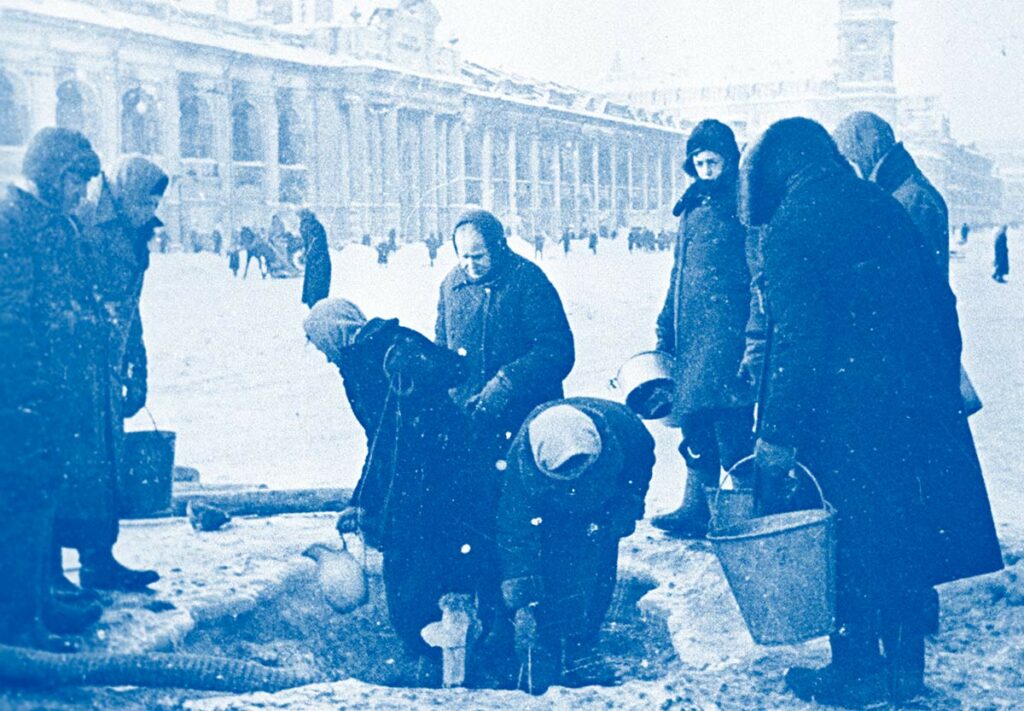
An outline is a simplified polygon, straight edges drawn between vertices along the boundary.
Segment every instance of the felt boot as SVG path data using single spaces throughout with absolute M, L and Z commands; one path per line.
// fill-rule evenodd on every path
M 651 518 L 652 525 L 677 537 L 687 539 L 701 539 L 707 534 L 710 518 L 710 512 L 705 492 L 704 473 L 688 467 L 682 504 L 677 510 Z

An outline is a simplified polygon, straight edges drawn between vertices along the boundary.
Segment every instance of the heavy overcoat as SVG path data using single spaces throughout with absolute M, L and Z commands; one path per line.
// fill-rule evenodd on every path
M 320 300 L 327 298 L 330 288 L 332 268 L 325 229 L 312 212 L 304 211 L 300 223 L 300 235 L 303 241 L 305 258 L 303 283 L 302 302 L 311 308 Z
M 500 371 L 512 385 L 512 401 L 492 425 L 497 435 L 514 434 L 528 413 L 540 403 L 563 396 L 562 383 L 575 361 L 574 341 L 562 303 L 554 287 L 539 267 L 514 253 L 503 251 L 487 277 L 472 282 L 461 267 L 455 267 L 441 284 L 436 325 L 436 342 L 465 358 L 466 380 L 452 390 L 452 399 L 461 406 Z
M 708 409 L 738 407 L 753 404 L 755 394 L 752 387 L 737 374 L 746 344 L 745 334 L 751 305 L 751 272 L 747 260 L 747 232 L 738 217 L 735 173 L 713 182 L 699 181 L 691 185 L 679 202 L 682 211 L 675 246 L 674 260 L 668 292 L 656 326 L 658 348 L 675 355 L 674 376 L 676 386 L 675 415 L 681 415 Z
M 640 419 L 623 404 L 596 398 L 570 398 L 538 406 L 527 418 L 511 445 L 497 517 L 497 536 L 502 578 L 540 593 L 539 623 L 564 637 L 592 638 L 597 632 L 607 610 L 616 579 L 616 567 L 619 539 L 632 533 L 644 513 L 644 503 L 654 464 L 654 440 Z M 529 422 L 546 409 L 557 404 L 569 404 L 592 418 L 603 443 L 598 459 L 575 481 L 558 481 L 541 472 L 534 461 L 528 431 Z
M 944 200 L 936 188 L 928 181 L 902 143 L 897 143 L 881 160 L 875 168 L 870 179 L 895 198 L 906 210 L 920 234 L 920 249 L 936 263 L 944 277 L 948 278 L 949 264 L 949 226 L 948 209 Z
M 413 649 L 421 653 L 430 652 L 418 635 L 423 626 L 439 617 L 438 599 L 444 592 L 480 592 L 481 586 L 490 585 L 490 597 L 496 596 L 497 583 L 492 540 L 493 512 L 482 508 L 481 502 L 494 500 L 495 494 L 481 490 L 485 483 L 466 466 L 468 423 L 447 394 L 461 376 L 461 358 L 416 332 L 400 326 L 396 320 L 372 319 L 361 329 L 353 345 L 343 349 L 339 365 L 350 405 L 367 435 L 367 456 L 352 502 L 366 512 L 361 526 L 367 542 L 383 551 L 384 576 L 391 620 L 397 633 Z
M 841 615 L 860 616 L 906 591 L 1000 569 L 1003 565 L 977 456 L 961 445 L 964 420 L 957 382 L 959 354 L 951 354 L 943 329 L 957 329 L 953 295 L 943 303 L 931 297 L 916 243 L 916 230 L 901 206 L 876 186 L 856 178 L 821 127 L 804 119 L 793 119 L 770 128 L 751 152 L 744 168 L 745 211 L 752 224 L 767 224 L 762 240 L 764 289 L 768 344 L 759 405 L 758 435 L 769 442 L 797 447 L 797 457 L 812 469 L 837 512 L 837 567 Z M 949 477 L 954 461 L 958 476 Z

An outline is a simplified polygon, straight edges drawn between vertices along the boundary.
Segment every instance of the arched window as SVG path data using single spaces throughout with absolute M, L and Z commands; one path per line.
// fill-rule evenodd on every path
M 202 98 L 194 93 L 183 94 L 180 103 L 180 152 L 182 158 L 213 158 L 213 145 L 214 128 L 208 103 Z
M 57 87 L 56 124 L 59 127 L 80 131 L 84 133 L 87 129 L 85 102 L 82 92 L 77 82 L 73 80 L 66 80 Z
M 232 154 L 233 160 L 241 162 L 257 162 L 262 161 L 264 152 L 258 114 L 254 106 L 247 101 L 241 101 L 232 108 Z
M 290 94 L 279 94 L 277 102 L 278 118 L 278 160 L 281 165 L 297 165 L 303 163 L 304 143 L 303 129 L 300 116 L 292 106 Z
M 121 150 L 125 153 L 137 153 L 145 155 L 152 155 L 159 152 L 159 129 L 156 103 L 153 97 L 139 87 L 126 92 L 122 97 L 121 118 Z
M 0 145 L 17 146 L 24 142 L 27 113 L 27 107 L 18 103 L 14 85 L 12 81 L 0 70 Z

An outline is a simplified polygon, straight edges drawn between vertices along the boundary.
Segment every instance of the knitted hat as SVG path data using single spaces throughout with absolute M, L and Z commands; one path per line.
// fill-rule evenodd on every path
M 833 137 L 841 153 L 860 170 L 862 177 L 866 179 L 870 178 L 875 168 L 881 160 L 892 148 L 896 142 L 893 130 L 889 123 L 876 114 L 864 111 L 852 113 L 843 119 L 832 133 Z
M 62 128 L 47 127 L 39 130 L 32 138 L 23 157 L 22 172 L 25 177 L 33 181 L 42 193 L 49 194 L 56 190 L 61 177 L 68 172 L 72 172 L 88 180 L 100 174 L 100 161 L 87 138 L 80 132 Z
M 339 361 L 341 350 L 351 345 L 359 331 L 368 319 L 355 304 L 345 299 L 336 298 L 322 300 L 314 306 L 304 321 L 304 329 L 307 337 L 327 358 L 329 362 L 335 363 Z
M 723 159 L 727 168 L 734 167 L 738 164 L 740 153 L 736 142 L 734 133 L 730 127 L 716 119 L 706 119 L 697 124 L 689 136 L 686 146 L 686 159 L 683 165 L 684 171 L 691 177 L 697 176 L 693 163 L 693 157 L 702 151 L 711 151 L 720 155 Z
M 571 405 L 561 404 L 549 407 L 535 416 L 528 426 L 528 438 L 535 463 L 542 473 L 553 479 L 566 481 L 578 478 L 585 468 L 599 456 L 602 450 L 602 440 L 593 420 L 587 415 Z

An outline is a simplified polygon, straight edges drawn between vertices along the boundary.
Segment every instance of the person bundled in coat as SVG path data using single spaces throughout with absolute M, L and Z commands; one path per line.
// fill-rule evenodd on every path
M 699 123 L 688 138 L 684 172 L 696 179 L 677 203 L 672 213 L 680 219 L 668 292 L 656 325 L 657 349 L 673 355 L 675 387 L 673 413 L 684 435 L 679 448 L 687 467 L 682 504 L 674 511 L 651 519 L 654 525 L 682 537 L 704 537 L 710 517 L 704 489 L 718 486 L 721 468 L 728 469 L 753 450 L 754 348 L 747 349 L 747 328 L 751 313 L 752 276 L 747 256 L 748 234 L 737 214 L 737 179 L 740 154 L 731 128 L 710 118 Z
M 88 320 L 91 328 L 79 330 L 78 344 L 89 375 L 78 380 L 83 397 L 78 408 L 75 466 L 68 470 L 60 495 L 56 518 L 57 545 L 78 549 L 81 565 L 80 581 L 85 589 L 142 591 L 160 578 L 154 570 L 132 570 L 114 559 L 113 548 L 119 535 L 118 473 L 124 466 L 124 420 L 143 408 L 147 395 L 148 366 L 141 321 L 140 304 L 144 275 L 150 262 L 149 241 L 162 222 L 154 215 L 169 182 L 165 171 L 146 158 L 134 156 L 121 161 L 111 181 L 104 176 L 96 202 L 86 203 L 80 213 L 86 238 L 79 241 L 75 270 L 76 282 L 83 299 L 95 305 Z M 56 579 L 59 592 L 71 597 L 82 592 L 58 572 Z M 59 548 L 54 561 L 59 571 Z
M 636 521 L 643 518 L 645 497 L 654 465 L 654 441 L 640 419 L 624 405 L 597 398 L 568 398 L 543 404 L 530 413 L 512 443 L 498 511 L 497 528 L 504 602 L 514 617 L 519 660 L 530 677 L 522 682 L 533 693 L 541 693 L 552 684 L 587 683 L 587 672 L 584 662 L 597 638 L 616 584 L 619 540 L 634 532 Z
M 100 172 L 100 160 L 83 134 L 60 128 L 43 128 L 32 137 L 23 159 L 24 186 L 9 185 L 0 203 L 0 642 L 68 652 L 68 645 L 50 633 L 78 633 L 97 620 L 103 610 L 97 605 L 67 605 L 50 595 L 55 496 L 65 472 L 77 464 L 72 454 L 75 436 L 73 407 L 78 404 L 77 389 L 85 368 L 77 348 L 82 313 L 95 305 L 80 302 L 72 271 L 74 254 L 81 234 L 73 214 L 85 194 L 86 184 Z
M 438 599 L 447 592 L 475 593 L 493 609 L 499 592 L 492 540 L 482 535 L 484 513 L 476 504 L 481 483 L 464 465 L 468 446 L 464 418 L 447 394 L 464 374 L 462 359 L 413 330 L 400 325 L 397 319 L 365 318 L 357 306 L 343 299 L 327 299 L 316 304 L 305 321 L 306 336 L 339 370 L 352 411 L 367 435 L 367 456 L 350 505 L 338 518 L 338 532 L 360 531 L 366 543 L 382 551 L 384 581 L 390 619 L 397 634 L 412 652 L 439 661 L 438 651 L 427 646 L 419 635 L 424 626 L 440 617 Z M 481 610 L 480 618 L 487 619 L 487 610 Z
M 302 302 L 311 308 L 321 300 L 327 298 L 330 290 L 332 270 L 326 232 L 323 226 L 311 210 L 304 209 L 299 212 L 300 222 L 300 234 L 304 247 L 304 268 Z
M 1007 225 L 1002 225 L 999 230 L 994 241 L 994 272 L 992 278 L 999 283 L 1005 283 L 1005 276 L 1009 274 L 1009 258 L 1007 236 Z
M 946 333 L 955 327 L 955 314 L 930 296 L 916 229 L 902 206 L 877 186 L 857 178 L 824 128 L 809 119 L 795 118 L 774 123 L 757 141 L 742 166 L 742 211 L 748 224 L 764 227 L 761 243 L 767 341 L 755 453 L 760 507 L 766 513 L 792 508 L 792 471 L 797 458 L 811 469 L 836 511 L 836 632 L 830 636 L 832 662 L 821 669 L 797 667 L 786 672 L 786 684 L 799 698 L 843 706 L 905 701 L 924 689 L 924 629 L 920 601 L 926 587 L 1001 569 L 1002 558 L 976 453 L 959 445 L 965 420 L 957 380 L 959 353 L 951 353 Z

